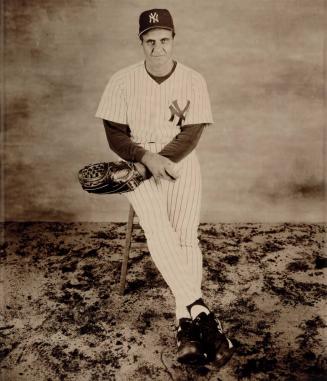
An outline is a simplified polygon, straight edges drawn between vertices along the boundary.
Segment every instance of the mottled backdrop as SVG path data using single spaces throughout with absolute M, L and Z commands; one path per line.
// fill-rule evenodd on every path
M 123 196 L 91 196 L 81 190 L 76 175 L 80 167 L 91 162 L 114 159 L 108 148 L 101 122 L 93 117 L 107 79 L 117 70 L 142 59 L 142 51 L 137 37 L 138 15 L 142 10 L 156 6 L 169 8 L 174 16 L 177 32 L 175 50 L 177 59 L 201 72 L 207 80 L 212 102 L 215 124 L 206 131 L 198 149 L 203 169 L 204 188 L 202 220 L 207 222 L 270 221 L 325 221 L 324 208 L 324 35 L 326 27 L 326 2 L 322 0 L 253 0 L 155 1 L 73 0 L 11 0 L 4 3 L 5 39 L 5 134 L 4 139 L 5 161 L 5 220 L 125 221 L 128 206 Z

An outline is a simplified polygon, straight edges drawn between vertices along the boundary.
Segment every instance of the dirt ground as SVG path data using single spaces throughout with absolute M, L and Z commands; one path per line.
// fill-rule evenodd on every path
M 326 271 L 325 243 L 326 226 L 321 224 L 202 224 L 200 228 L 200 242 L 204 255 L 204 270 L 203 293 L 212 310 L 219 316 L 236 347 L 236 353 L 230 362 L 220 370 L 213 365 L 198 367 L 189 367 L 178 364 L 175 359 L 175 323 L 173 298 L 155 267 L 145 246 L 132 249 L 126 292 L 122 298 L 118 293 L 120 269 L 125 237 L 125 224 L 111 223 L 7 223 L 3 224 L 5 241 L 0 247 L 1 272 L 3 292 L 0 320 L 0 372 L 2 381 L 44 381 L 67 380 L 86 381 L 107 380 L 132 381 L 145 380 L 213 380 L 218 381 L 247 380 L 324 380 L 326 375 L 326 325 L 325 321 Z M 133 243 L 145 243 L 142 232 L 136 231 Z

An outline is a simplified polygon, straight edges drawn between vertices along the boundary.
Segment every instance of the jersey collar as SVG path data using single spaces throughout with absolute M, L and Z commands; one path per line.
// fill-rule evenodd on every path
M 144 62 L 144 67 L 148 75 L 159 85 L 165 81 L 172 75 L 175 70 L 177 65 L 177 61 L 173 61 L 173 66 L 171 70 L 167 75 L 163 76 L 155 76 L 152 74 L 147 70 L 145 60 Z

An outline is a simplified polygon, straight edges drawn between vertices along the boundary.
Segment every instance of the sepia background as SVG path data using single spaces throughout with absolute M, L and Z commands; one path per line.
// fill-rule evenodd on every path
M 326 120 L 325 81 L 326 22 L 327 0 L 204 0 L 200 1 L 28 0 L 0 1 L 3 52 L 0 73 L 5 85 L 1 94 L 1 124 L 2 172 L 0 210 L 0 261 L 0 381 L 189 380 L 251 380 L 324 381 L 327 373 L 325 312 L 327 299 L 326 216 L 324 129 Z M 207 80 L 215 122 L 205 131 L 198 148 L 203 171 L 203 199 L 199 241 L 203 256 L 203 295 L 209 306 L 221 320 L 237 351 L 222 370 L 211 364 L 196 369 L 178 364 L 176 358 L 174 299 L 148 253 L 143 230 L 134 230 L 124 296 L 118 295 L 121 265 L 125 246 L 128 203 L 122 195 L 98 196 L 83 192 L 77 180 L 77 172 L 84 164 L 117 158 L 109 151 L 102 123 L 93 116 L 106 83 L 114 72 L 143 58 L 137 34 L 139 12 L 152 7 L 166 7 L 172 12 L 176 26 L 175 58 L 199 71 Z
M 198 149 L 203 171 L 203 197 L 202 222 L 273 222 L 288 221 L 317 222 L 324 220 L 324 93 L 324 0 L 242 0 L 167 1 L 59 0 L 11 0 L 4 5 L 5 17 L 5 179 L 5 220 L 84 221 L 124 221 L 129 206 L 123 196 L 93 196 L 82 191 L 75 175 L 84 164 L 115 158 L 108 147 L 101 121 L 94 117 L 97 105 L 108 80 L 114 72 L 143 58 L 137 34 L 139 12 L 155 6 L 169 8 L 176 24 L 175 58 L 202 73 L 207 80 L 215 122 L 204 134 Z

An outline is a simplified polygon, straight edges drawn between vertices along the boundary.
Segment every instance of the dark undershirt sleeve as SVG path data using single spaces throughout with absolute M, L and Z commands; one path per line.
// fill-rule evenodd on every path
M 130 130 L 128 125 L 120 124 L 105 120 L 103 121 L 109 146 L 116 154 L 125 160 L 131 161 L 140 162 L 146 150 L 130 139 Z M 178 162 L 188 155 L 196 146 L 202 134 L 205 124 L 198 124 L 194 125 L 188 125 L 181 128 L 181 132 L 164 147 L 159 153 L 161 155 L 169 159 L 174 162 Z
M 120 124 L 105 120 L 103 120 L 104 125 L 107 138 L 110 149 L 123 159 L 129 161 L 140 162 L 146 150 L 142 147 L 132 141 L 130 137 L 130 130 L 128 125 Z
M 164 156 L 172 161 L 176 163 L 180 161 L 188 155 L 197 145 L 202 134 L 205 124 L 196 124 L 194 125 L 188 125 L 181 128 L 181 132 L 174 137 L 159 153 L 160 155 Z

